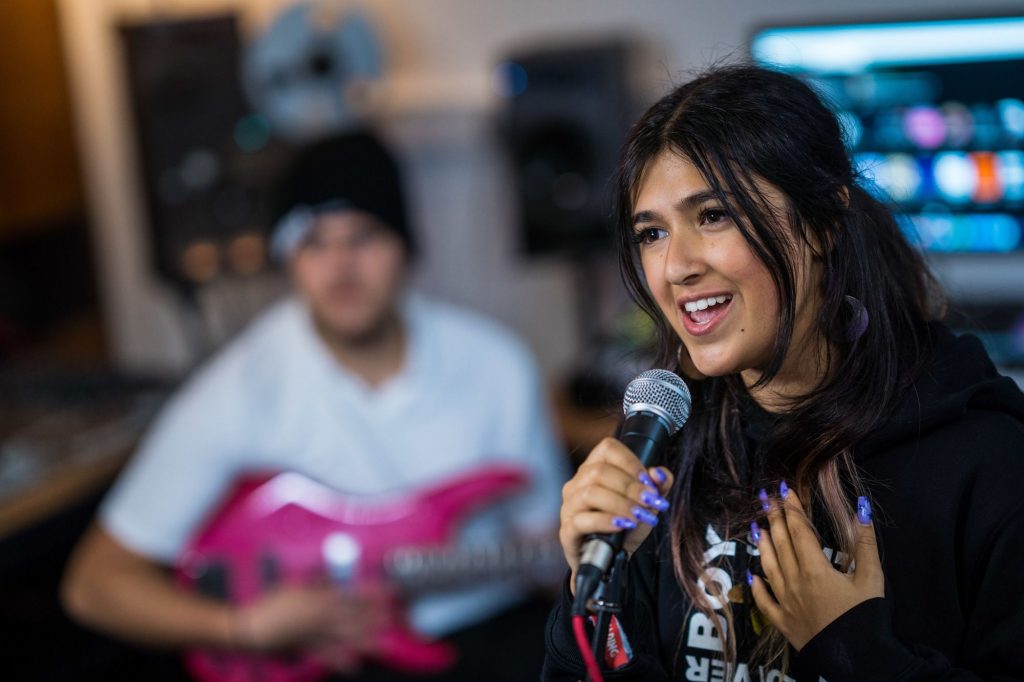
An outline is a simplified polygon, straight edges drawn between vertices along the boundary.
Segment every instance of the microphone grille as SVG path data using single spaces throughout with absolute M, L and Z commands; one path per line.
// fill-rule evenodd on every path
M 662 369 L 653 369 L 641 373 L 631 381 L 626 390 L 623 403 L 623 410 L 627 417 L 636 410 L 649 409 L 660 413 L 669 420 L 671 433 L 678 431 L 689 417 L 692 400 L 690 392 L 684 381 L 675 373 Z

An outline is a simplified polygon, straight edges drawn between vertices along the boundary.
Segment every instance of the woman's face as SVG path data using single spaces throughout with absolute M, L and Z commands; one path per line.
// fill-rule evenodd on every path
M 770 361 L 781 309 L 779 295 L 767 268 L 757 257 L 712 190 L 691 162 L 674 152 L 662 152 L 647 169 L 640 186 L 634 210 L 634 229 L 646 282 L 661 311 L 684 344 L 697 371 L 712 377 L 742 372 L 749 386 L 757 378 Z M 817 299 L 809 283 L 815 281 L 809 248 L 797 249 L 795 320 L 792 348 L 806 345 Z M 783 194 L 763 181 L 758 187 L 782 217 L 786 203 Z M 795 358 L 800 358 L 804 353 L 788 353 L 780 377 Z

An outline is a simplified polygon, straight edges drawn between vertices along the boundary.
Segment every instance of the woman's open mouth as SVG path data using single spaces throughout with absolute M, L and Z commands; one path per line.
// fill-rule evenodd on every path
M 681 319 L 688 333 L 697 336 L 707 334 L 714 330 L 731 308 L 732 294 L 721 294 L 688 301 L 679 306 Z

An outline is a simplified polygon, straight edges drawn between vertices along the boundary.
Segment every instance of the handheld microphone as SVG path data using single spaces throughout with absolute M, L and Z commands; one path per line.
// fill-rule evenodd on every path
M 690 415 L 692 399 L 687 386 L 679 376 L 667 370 L 655 369 L 640 373 L 627 387 L 623 403 L 625 419 L 618 438 L 637 456 L 646 469 L 661 460 L 667 442 L 683 425 Z M 602 578 L 606 575 L 615 556 L 623 548 L 624 532 L 591 534 L 584 544 L 579 568 L 577 572 L 574 611 L 581 614 L 585 611 L 587 602 L 596 590 Z

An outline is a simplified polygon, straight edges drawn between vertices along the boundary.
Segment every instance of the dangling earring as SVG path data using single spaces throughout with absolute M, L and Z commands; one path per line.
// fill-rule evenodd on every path
M 677 355 L 678 369 L 679 373 L 687 379 L 699 381 L 707 378 L 706 375 L 702 374 L 695 366 L 684 344 L 680 343 L 677 350 Z
M 849 295 L 844 296 L 845 301 L 851 310 L 850 320 L 845 331 L 845 340 L 852 343 L 861 337 L 865 332 L 869 323 L 869 317 L 867 309 L 859 299 Z

